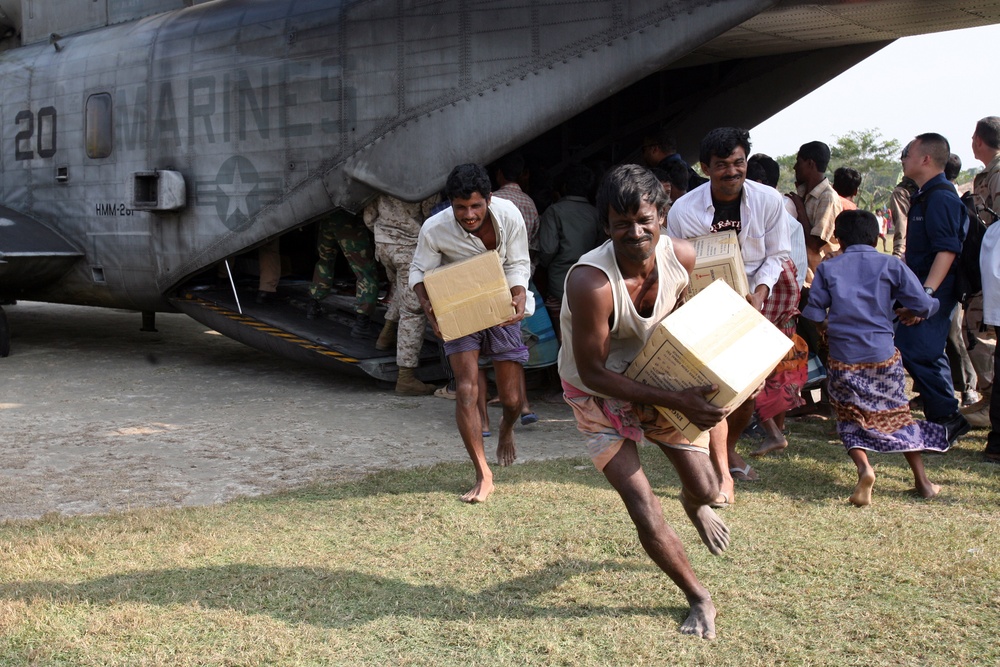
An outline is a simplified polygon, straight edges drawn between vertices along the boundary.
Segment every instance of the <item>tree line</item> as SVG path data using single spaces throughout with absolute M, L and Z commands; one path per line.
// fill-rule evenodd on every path
M 902 177 L 900 158 L 902 146 L 898 140 L 882 138 L 878 128 L 851 132 L 836 138 L 831 147 L 831 160 L 826 173 L 831 181 L 835 170 L 841 167 L 849 167 L 858 171 L 863 178 L 855 201 L 860 208 L 870 210 L 886 207 L 891 192 Z M 794 166 L 796 154 L 775 157 L 781 168 L 781 176 L 778 187 L 781 193 L 794 191 Z M 957 181 L 959 186 L 971 181 L 980 168 L 974 167 L 962 171 Z

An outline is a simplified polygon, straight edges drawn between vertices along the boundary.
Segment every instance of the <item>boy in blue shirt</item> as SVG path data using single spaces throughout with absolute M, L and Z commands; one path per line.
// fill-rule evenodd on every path
M 904 373 L 899 351 L 894 346 L 893 318 L 898 314 L 903 326 L 910 326 L 934 314 L 939 306 L 938 301 L 926 293 L 914 273 L 896 258 L 879 253 L 876 248 L 879 229 L 875 216 L 866 210 L 843 211 L 835 220 L 835 233 L 843 249 L 842 254 L 822 262 L 817 268 L 804 317 L 820 323 L 827 320 L 826 333 L 829 345 L 829 394 L 837 415 L 839 435 L 858 469 L 858 483 L 849 499 L 856 506 L 870 505 L 875 475 L 865 452 L 903 453 L 913 472 L 917 493 L 925 499 L 939 494 L 940 487 L 930 482 L 926 476 L 920 452 L 926 450 L 945 452 L 950 447 L 943 425 L 912 419 L 906 394 Z M 894 313 L 897 301 L 903 308 Z

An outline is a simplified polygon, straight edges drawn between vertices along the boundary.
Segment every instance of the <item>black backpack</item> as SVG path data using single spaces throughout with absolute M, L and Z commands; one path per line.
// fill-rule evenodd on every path
M 987 228 L 977 213 L 973 192 L 967 192 L 961 196 L 961 201 L 965 204 L 969 219 L 968 230 L 963 241 L 962 250 L 959 257 L 958 278 L 958 284 L 963 302 L 982 291 L 982 278 L 980 266 L 980 259 L 983 237 Z
M 961 303 L 967 303 L 968 299 L 976 295 L 982 291 L 982 279 L 979 261 L 982 246 L 982 242 L 986 227 L 977 214 L 973 196 L 970 191 L 961 196 L 961 201 L 966 206 L 967 220 L 961 251 L 957 259 L 957 270 L 956 287 Z M 926 207 L 929 194 L 936 190 L 950 189 L 954 193 L 954 185 L 949 184 L 940 184 L 928 189 L 921 201 L 926 217 Z

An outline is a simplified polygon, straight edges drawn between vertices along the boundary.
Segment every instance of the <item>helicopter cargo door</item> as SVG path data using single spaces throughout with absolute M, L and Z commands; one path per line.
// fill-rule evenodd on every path
M 39 288 L 56 281 L 64 275 L 79 258 L 83 257 L 83 252 L 42 222 L 0 204 L 0 295 L 5 294 L 13 295 L 22 290 Z

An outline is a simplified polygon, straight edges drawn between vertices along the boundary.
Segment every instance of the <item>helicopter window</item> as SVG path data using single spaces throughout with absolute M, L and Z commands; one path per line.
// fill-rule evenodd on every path
M 112 99 L 109 93 L 99 93 L 89 96 L 86 105 L 86 150 L 88 157 L 95 159 L 109 157 L 112 151 Z

